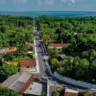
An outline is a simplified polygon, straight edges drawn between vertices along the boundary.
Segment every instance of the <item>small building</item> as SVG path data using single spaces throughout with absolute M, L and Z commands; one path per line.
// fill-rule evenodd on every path
M 4 55 L 8 53 L 12 53 L 17 51 L 17 48 L 15 47 L 4 47 L 6 48 L 2 48 L 0 51 L 0 55 L 4 56 Z
M 23 71 L 24 69 L 36 67 L 36 61 L 33 59 L 28 59 L 26 60 L 20 60 L 19 63 L 20 70 Z
M 15 47 L 8 47 L 6 50 L 6 54 L 9 53 L 13 53 L 17 51 L 17 48 Z
M 11 89 L 23 94 L 26 96 L 26 95 L 29 96 L 40 96 L 43 94 L 41 93 L 46 93 L 47 95 L 47 82 L 45 85 L 45 81 L 43 84 L 43 81 L 41 77 L 35 76 L 30 74 L 26 72 L 22 73 L 22 72 L 15 74 L 10 77 L 2 83 L 3 86 Z M 38 82 L 37 80 L 38 78 Z
M 17 48 L 15 47 L 4 47 L 6 48 L 2 48 L 0 51 L 0 64 L 2 64 L 2 60 L 3 56 L 4 56 L 8 53 L 13 53 L 17 51 Z
M 6 54 L 6 52 L 7 48 L 2 48 L 0 51 L 0 56 L 2 56 Z
M 32 43 L 30 42 L 25 42 L 25 45 L 28 46 L 32 46 Z
M 71 89 L 65 89 L 65 93 L 64 96 L 78 96 L 79 94 L 79 92 Z
M 68 46 L 70 44 L 64 43 L 60 43 L 52 42 L 51 44 L 50 42 L 49 48 L 53 48 L 62 49 L 64 47 Z

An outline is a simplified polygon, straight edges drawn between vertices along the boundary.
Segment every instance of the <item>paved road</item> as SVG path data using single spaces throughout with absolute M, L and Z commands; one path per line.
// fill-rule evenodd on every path
M 36 46 L 37 51 L 37 55 L 39 67 L 40 75 L 43 76 L 45 75 L 45 71 L 44 60 L 43 62 L 44 58 L 44 54 L 43 50 L 42 45 L 40 42 L 40 38 L 39 33 L 36 26 L 35 27 L 35 22 L 34 25 L 35 29 L 34 27 L 35 36 Z

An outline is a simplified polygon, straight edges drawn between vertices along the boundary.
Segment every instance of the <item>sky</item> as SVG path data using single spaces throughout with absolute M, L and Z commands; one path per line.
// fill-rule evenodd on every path
M 0 0 L 0 11 L 96 11 L 96 0 Z

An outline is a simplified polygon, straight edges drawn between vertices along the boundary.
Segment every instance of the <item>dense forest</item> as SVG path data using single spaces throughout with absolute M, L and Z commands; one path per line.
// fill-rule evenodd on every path
M 57 70 L 57 72 L 65 76 L 67 76 L 73 78 L 77 80 L 82 80 L 87 82 L 96 83 L 96 47 L 96 17 L 52 17 L 40 16 L 42 17 L 37 17 L 36 19 L 38 27 L 38 31 L 39 29 L 41 33 L 41 37 L 43 41 L 46 46 L 49 57 L 49 62 L 52 69 L 53 70 Z M 66 43 L 70 45 L 61 49 L 63 50 L 59 51 L 55 48 L 53 49 L 49 49 L 48 46 L 49 46 L 51 42 Z M 65 54 L 65 56 L 66 56 L 64 60 L 61 60 L 59 57 L 61 53 Z
M 33 18 L 31 17 L 27 17 L 21 16 L 17 17 L 13 17 L 9 15 L 7 16 L 2 16 L 1 14 L 0 19 L 0 49 L 1 49 L 5 47 L 16 47 L 17 49 L 17 58 L 19 55 L 19 57 L 26 53 L 28 49 L 27 48 L 24 44 L 26 43 L 24 42 L 29 42 L 33 43 Z M 11 57 L 11 58 L 13 57 L 14 58 L 13 54 L 8 54 L 7 57 Z

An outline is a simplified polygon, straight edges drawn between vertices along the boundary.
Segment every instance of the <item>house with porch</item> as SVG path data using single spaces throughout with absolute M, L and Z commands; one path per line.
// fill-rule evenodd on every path
M 33 59 L 28 59 L 26 60 L 20 60 L 19 63 L 19 67 L 21 71 L 24 71 L 26 69 L 31 69 L 36 67 L 36 61 Z

